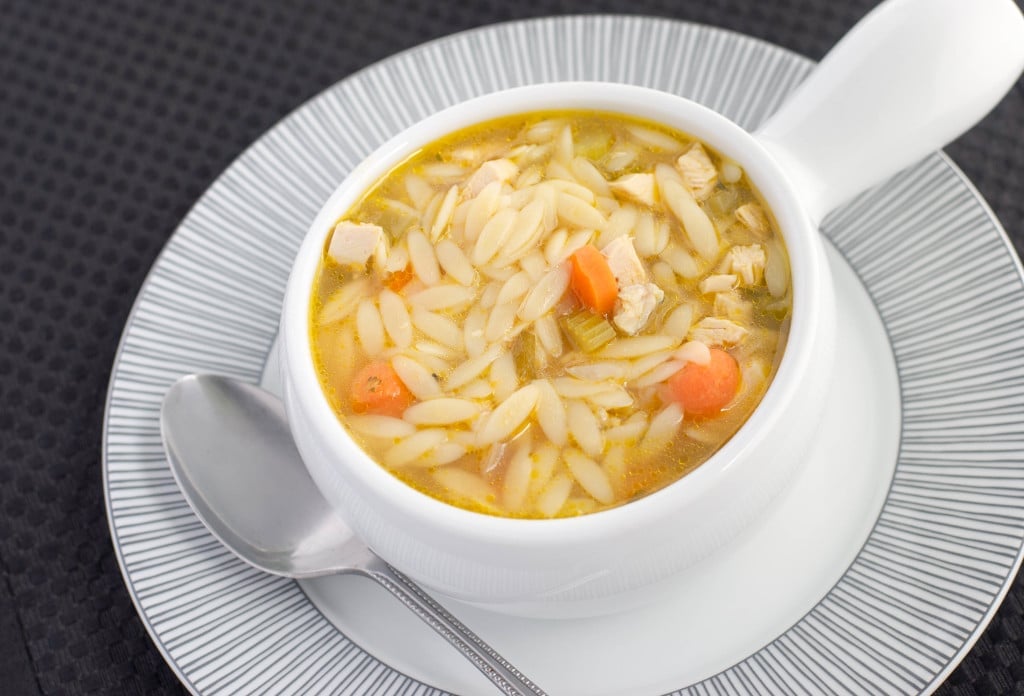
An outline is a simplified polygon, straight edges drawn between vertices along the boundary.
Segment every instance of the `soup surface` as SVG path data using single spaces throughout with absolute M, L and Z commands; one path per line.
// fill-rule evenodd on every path
M 618 114 L 576 111 L 531 113 L 475 125 L 422 148 L 383 177 L 334 227 L 324 249 L 309 308 L 313 356 L 323 390 L 341 422 L 374 459 L 407 484 L 450 504 L 490 514 L 518 517 L 572 516 L 623 504 L 672 483 L 704 462 L 741 426 L 763 395 L 781 353 L 791 305 L 788 259 L 773 221 L 740 168 L 685 134 Z

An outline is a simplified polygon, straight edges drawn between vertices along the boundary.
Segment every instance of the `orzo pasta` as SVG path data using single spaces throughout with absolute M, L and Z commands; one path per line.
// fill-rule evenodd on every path
M 440 500 L 476 511 L 514 517 L 550 517 L 583 514 L 619 505 L 667 486 L 703 463 L 743 424 L 762 397 L 781 354 L 791 308 L 788 258 L 773 219 L 741 169 L 689 135 L 630 117 L 598 112 L 543 112 L 503 118 L 462 130 L 418 151 L 376 184 L 336 223 L 325 246 L 310 309 L 313 356 L 325 394 L 342 423 L 368 453 L 401 480 Z

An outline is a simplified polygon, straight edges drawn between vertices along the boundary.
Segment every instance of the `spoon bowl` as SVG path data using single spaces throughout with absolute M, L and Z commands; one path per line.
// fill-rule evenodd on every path
M 194 510 L 213 535 L 245 561 L 265 572 L 286 577 L 305 578 L 344 572 L 364 558 L 367 550 L 333 511 L 307 473 L 290 434 L 281 402 L 268 392 L 251 385 L 216 376 L 196 375 L 180 379 L 166 394 L 161 413 L 161 433 L 175 479 Z

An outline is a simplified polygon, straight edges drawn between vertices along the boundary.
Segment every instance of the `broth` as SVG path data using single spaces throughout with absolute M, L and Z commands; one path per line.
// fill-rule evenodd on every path
M 424 147 L 391 170 L 339 220 L 328 239 L 313 290 L 309 317 L 313 356 L 322 388 L 337 416 L 369 455 L 404 482 L 447 503 L 490 514 L 518 517 L 550 517 L 583 514 L 626 503 L 678 480 L 716 452 L 749 416 L 765 392 L 782 351 L 791 308 L 788 260 L 774 221 L 740 167 L 681 132 L 627 116 L 591 111 L 527 113 L 474 125 Z

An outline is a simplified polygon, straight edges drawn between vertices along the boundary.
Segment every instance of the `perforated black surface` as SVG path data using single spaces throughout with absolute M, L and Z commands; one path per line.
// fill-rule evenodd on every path
M 147 269 L 193 201 L 248 143 L 309 97 L 361 67 L 430 38 L 496 21 L 544 15 L 589 12 L 623 12 L 666 16 L 731 28 L 818 58 L 873 4 L 873 0 L 604 0 L 600 2 L 463 0 L 451 3 L 410 0 L 388 2 L 312 0 L 286 4 L 264 0 L 62 1 L 4 0 L 0 2 L 0 573 L 0 693 L 168 694 L 184 691 L 145 633 L 123 585 L 109 537 L 101 489 L 100 438 L 105 389 L 118 338 Z M 947 150 L 987 198 L 1020 251 L 1024 244 L 1024 85 L 1020 84 L 990 117 Z M 1024 693 L 1024 584 L 1018 579 L 990 627 L 939 693 L 950 695 Z

